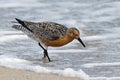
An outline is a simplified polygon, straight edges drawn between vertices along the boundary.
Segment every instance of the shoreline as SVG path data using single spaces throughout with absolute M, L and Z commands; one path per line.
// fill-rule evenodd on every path
M 37 80 L 35 79 L 40 80 L 84 80 L 77 77 L 66 77 L 53 74 L 47 73 L 38 73 L 30 71 L 26 71 L 18 69 L 8 68 L 0 66 L 0 79 L 5 80 Z

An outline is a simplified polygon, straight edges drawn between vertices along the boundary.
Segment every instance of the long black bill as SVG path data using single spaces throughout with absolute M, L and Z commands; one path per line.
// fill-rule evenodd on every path
M 78 41 L 85 47 L 86 47 L 82 40 L 79 38 L 78 37 Z

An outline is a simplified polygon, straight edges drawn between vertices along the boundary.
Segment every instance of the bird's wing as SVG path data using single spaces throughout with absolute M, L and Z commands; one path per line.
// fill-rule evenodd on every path
M 19 19 L 16 18 L 16 19 L 18 22 L 19 23 L 25 28 L 39 38 L 50 41 L 53 41 L 59 39 L 61 37 L 66 35 L 67 27 L 66 27 L 63 25 L 57 23 L 51 22 L 44 22 L 36 23 L 27 21 L 23 21 Z
M 38 23 L 37 25 L 36 29 L 34 29 L 35 34 L 39 36 L 41 38 L 45 40 L 52 41 L 59 39 L 61 37 L 66 35 L 67 28 L 64 26 L 56 23 L 50 22 L 42 22 L 42 23 Z M 38 25 L 38 24 L 39 24 L 39 28 Z

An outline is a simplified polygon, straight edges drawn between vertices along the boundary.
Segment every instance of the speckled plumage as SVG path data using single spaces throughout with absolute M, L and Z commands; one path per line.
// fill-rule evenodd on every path
M 38 41 L 39 46 L 44 50 L 44 58 L 42 59 L 46 59 L 46 56 L 49 62 L 50 60 L 50 59 L 48 55 L 47 48 L 48 46 L 57 47 L 62 46 L 67 44 L 75 39 L 76 39 L 85 47 L 84 43 L 82 41 L 79 36 L 80 36 L 80 33 L 78 29 L 74 28 L 68 28 L 65 26 L 64 25 L 52 22 L 41 22 L 37 23 L 33 22 L 23 21 L 19 19 L 15 18 L 19 24 L 22 24 L 20 25 L 13 25 L 12 27 L 18 30 L 21 30 L 22 31 L 29 36 L 29 37 L 34 39 Z M 44 45 L 44 46 L 40 44 L 43 43 Z
M 33 38 L 33 36 L 36 36 L 40 38 L 45 40 L 52 41 L 56 40 L 63 36 L 63 38 L 66 34 L 68 28 L 63 25 L 57 23 L 51 22 L 41 22 L 37 23 L 24 21 L 24 24 L 34 33 L 32 33 L 24 27 L 21 25 L 13 25 L 12 27 L 16 29 L 20 30 L 27 34 L 29 37 Z M 35 40 L 35 37 L 34 38 Z

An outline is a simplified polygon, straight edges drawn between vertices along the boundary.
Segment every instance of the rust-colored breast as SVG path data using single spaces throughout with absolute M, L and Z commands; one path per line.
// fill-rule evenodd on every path
M 65 37 L 63 38 L 59 38 L 58 40 L 50 41 L 45 40 L 41 39 L 40 40 L 39 38 L 40 42 L 42 42 L 47 46 L 57 47 L 65 45 L 72 41 L 73 41 L 74 38 L 69 37 Z

